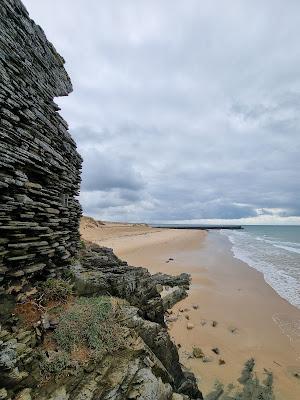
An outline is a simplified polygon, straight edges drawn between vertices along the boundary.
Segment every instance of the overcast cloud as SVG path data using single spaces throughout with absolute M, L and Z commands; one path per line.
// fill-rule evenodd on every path
M 226 0 L 185 0 L 24 0 L 32 18 L 43 27 L 49 39 L 66 60 L 66 68 L 73 82 L 74 92 L 66 98 L 57 99 L 84 160 L 81 200 L 85 213 L 101 219 L 155 222 L 196 221 L 261 222 L 300 223 L 300 113 L 300 1 Z

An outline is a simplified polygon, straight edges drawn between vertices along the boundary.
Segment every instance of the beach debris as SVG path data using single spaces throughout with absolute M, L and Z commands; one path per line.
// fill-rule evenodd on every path
M 187 323 L 187 326 L 186 326 L 188 330 L 190 330 L 194 328 L 194 324 L 190 323 Z
M 191 317 L 187 314 L 186 313 L 185 317 L 188 321 L 190 318 Z
M 281 367 L 282 365 L 274 360 L 273 363 Z
M 205 356 L 201 348 L 197 347 L 193 347 L 193 357 L 196 358 L 203 358 Z
M 212 327 L 216 327 L 218 323 L 218 322 L 214 320 L 213 322 L 212 320 Z
M 201 320 L 200 321 L 201 326 L 202 326 L 206 325 L 207 321 L 203 319 Z
M 231 333 L 233 334 L 237 333 L 238 329 L 236 327 L 230 326 L 228 328 Z
M 172 261 L 174 261 L 174 258 L 170 258 L 164 262 L 168 263 Z
M 219 359 L 219 362 L 218 360 L 219 365 L 224 365 L 226 363 L 224 359 Z
M 296 371 L 293 375 L 295 378 L 300 379 L 300 374 L 297 372 Z
M 197 304 L 193 304 L 192 307 L 193 309 L 197 310 L 199 307 L 199 305 Z
M 212 362 L 213 360 L 213 358 L 208 356 L 204 356 L 203 358 L 202 356 L 202 362 L 205 363 Z
M 179 312 L 183 313 L 184 312 L 188 312 L 191 310 L 189 308 L 185 308 L 181 307 L 180 309 L 179 307 Z
M 213 352 L 218 355 L 220 354 L 220 352 L 218 348 L 216 347 L 212 349 L 212 353 Z

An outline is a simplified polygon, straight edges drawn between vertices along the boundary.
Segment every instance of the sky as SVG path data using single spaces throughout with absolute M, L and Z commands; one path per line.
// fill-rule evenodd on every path
M 31 16 L 43 28 L 47 36 L 66 61 L 65 66 L 72 80 L 74 91 L 67 97 L 56 99 L 84 160 L 80 200 L 85 214 L 103 220 L 162 223 L 235 223 L 300 224 L 300 44 L 300 2 L 296 0 L 185 0 L 23 0 Z

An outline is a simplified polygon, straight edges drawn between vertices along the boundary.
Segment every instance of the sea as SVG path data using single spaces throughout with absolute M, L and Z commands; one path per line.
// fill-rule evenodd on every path
M 300 226 L 272 226 L 253 225 L 249 226 L 243 226 L 243 230 L 221 230 L 221 234 L 227 236 L 232 244 L 232 252 L 235 257 L 245 262 L 251 267 L 263 273 L 265 281 L 283 298 L 293 305 L 300 309 Z

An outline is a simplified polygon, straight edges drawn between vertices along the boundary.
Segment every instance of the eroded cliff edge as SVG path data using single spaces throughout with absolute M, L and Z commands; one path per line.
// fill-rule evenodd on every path
M 2 0 L 0 11 L 0 105 L 1 109 L 0 144 L 0 187 L 1 191 L 0 230 L 0 399 L 23 400 L 39 399 L 48 400 L 145 399 L 202 399 L 193 375 L 183 370 L 179 362 L 176 347 L 169 337 L 164 321 L 165 306 L 156 286 L 164 277 L 152 277 L 147 270 L 129 266 L 117 258 L 111 250 L 87 244 L 80 251 L 79 222 L 81 208 L 76 197 L 79 191 L 81 158 L 53 99 L 70 93 L 72 86 L 64 67 L 64 60 L 47 40 L 43 31 L 30 19 L 26 10 L 19 0 Z M 184 294 L 189 282 L 185 275 L 181 292 Z

